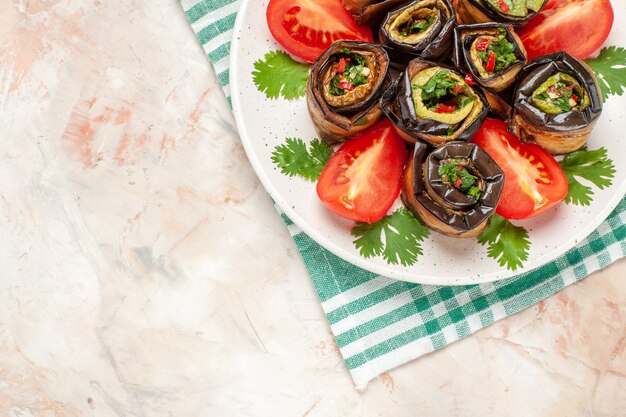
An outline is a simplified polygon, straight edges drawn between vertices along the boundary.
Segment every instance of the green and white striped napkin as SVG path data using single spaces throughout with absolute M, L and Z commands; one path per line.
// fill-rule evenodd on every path
M 449 344 L 534 304 L 626 255 L 626 198 L 620 204 L 604 223 L 585 240 L 565 255 L 532 272 L 499 282 L 459 287 L 417 285 L 378 276 L 349 264 L 316 244 L 282 213 L 282 217 L 295 241 L 318 294 L 340 351 L 357 388 L 362 389 L 373 378 L 388 370 Z M 225 93 L 229 99 L 229 78 L 228 61 L 231 34 L 238 8 L 239 0 L 180 0 L 195 33 L 212 63 Z

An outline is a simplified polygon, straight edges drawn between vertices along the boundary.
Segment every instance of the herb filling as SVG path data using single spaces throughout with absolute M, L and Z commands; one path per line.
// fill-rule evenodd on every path
M 414 34 L 418 34 L 424 32 L 430 28 L 435 20 L 433 17 L 420 18 L 414 18 L 401 25 L 398 29 L 401 36 L 407 37 Z
M 460 131 L 471 124 L 484 108 L 477 94 L 468 85 L 461 76 L 450 70 L 439 67 L 432 67 L 423 70 L 414 75 L 411 80 L 413 104 L 416 116 L 421 119 L 432 120 L 449 126 L 440 126 L 438 136 L 454 137 Z M 447 134 L 443 133 L 443 128 L 447 128 Z
M 531 12 L 538 12 L 541 8 L 543 6 L 544 0 L 483 0 L 486 1 L 499 12 L 513 16 L 523 17 L 527 15 Z
M 459 190 L 475 201 L 479 200 L 482 193 L 480 188 L 478 186 L 478 177 L 472 175 L 462 163 L 462 161 L 450 159 L 451 160 L 442 161 L 438 169 L 438 172 L 444 183 L 450 185 Z
M 549 78 L 533 93 L 532 100 L 532 105 L 549 114 L 559 114 L 569 112 L 573 110 L 581 110 L 589 105 L 589 97 L 581 86 L 572 76 L 559 72 Z
M 503 70 L 520 61 L 515 53 L 515 43 L 508 41 L 505 30 L 500 27 L 498 36 L 495 40 L 492 38 L 479 38 L 474 44 L 478 56 L 481 61 L 482 67 L 485 71 L 489 75 Z
M 473 98 L 464 94 L 467 86 L 458 82 L 450 76 L 449 70 L 442 70 L 434 75 L 422 88 L 421 99 L 427 109 L 440 113 L 452 113 L 464 107 L 473 101 Z
M 342 96 L 359 86 L 367 83 L 371 71 L 366 64 L 366 60 L 360 54 L 352 53 L 345 47 L 343 51 L 346 56 L 341 56 L 337 62 L 332 65 L 336 66 L 336 75 L 331 79 L 329 87 L 329 93 L 334 96 Z

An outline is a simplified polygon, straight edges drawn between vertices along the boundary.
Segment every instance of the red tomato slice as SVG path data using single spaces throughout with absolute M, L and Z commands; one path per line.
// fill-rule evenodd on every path
M 335 40 L 352 40 L 368 42 L 373 42 L 371 29 L 364 26 L 358 26 L 349 12 L 345 9 L 340 0 L 270 0 L 267 8 L 266 15 L 269 28 L 274 38 L 290 55 L 299 60 L 307 62 L 314 62 Z
M 536 144 L 528 143 L 521 143 L 518 137 L 508 132 L 505 122 L 493 119 L 487 119 L 479 131 L 471 141 L 485 150 L 504 172 L 505 176 L 504 188 L 496 212 L 507 219 L 525 219 L 542 213 L 564 199 L 568 191 L 568 183 L 564 172 L 556 160 L 545 150 Z
M 406 144 L 397 134 L 391 122 L 384 120 L 349 140 L 337 151 L 332 156 L 322 172 L 317 185 L 318 196 L 327 207 L 338 215 L 352 220 L 370 223 L 376 222 L 384 217 L 400 193 L 403 170 L 407 157 Z
M 520 29 L 518 33 L 528 53 L 529 59 L 559 51 L 564 51 L 577 58 L 582 59 L 587 58 L 600 48 L 608 37 L 612 27 L 614 19 L 613 9 L 609 0 L 556 0 L 549 2 L 544 11 L 531 20 L 528 25 Z

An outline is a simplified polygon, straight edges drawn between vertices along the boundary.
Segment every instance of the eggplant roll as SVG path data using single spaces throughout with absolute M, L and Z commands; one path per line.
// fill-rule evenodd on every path
M 407 0 L 341 0 L 347 10 L 351 12 L 358 25 L 367 25 L 377 27 L 384 17 L 386 13 L 392 8 L 406 1 Z
M 454 33 L 454 53 L 453 58 L 457 66 L 465 69 L 471 73 L 474 80 L 482 86 L 497 93 L 507 89 L 513 85 L 517 75 L 527 63 L 526 51 L 520 39 L 514 32 L 512 27 L 505 24 L 488 23 L 486 24 L 464 25 L 456 27 Z
M 390 54 L 392 61 L 407 64 L 409 60 L 418 56 L 424 59 L 437 60 L 448 54 L 452 44 L 453 33 L 456 22 L 456 15 L 449 0 L 417 0 L 390 11 L 382 23 L 379 33 L 380 42 L 390 48 Z
M 458 15 L 458 22 L 462 24 L 483 23 L 492 22 L 505 23 L 518 26 L 525 24 L 546 6 L 547 0 L 452 0 Z
M 601 113 L 603 105 L 599 84 L 592 70 L 583 62 L 563 52 L 542 56 L 530 62 L 521 72 L 514 96 L 513 111 L 509 128 L 524 141 L 533 141 L 553 154 L 565 154 L 580 149 L 586 142 Z
M 454 70 L 444 66 L 418 58 L 411 61 L 404 73 L 382 96 L 381 107 L 384 113 L 393 123 L 401 137 L 411 144 L 421 140 L 436 146 L 455 140 L 466 140 L 472 137 L 480 127 L 487 115 L 490 107 L 481 90 L 468 85 L 460 74 Z
M 306 88 L 307 103 L 310 115 L 320 138 L 329 144 L 336 144 L 375 124 L 382 114 L 378 100 L 391 82 L 389 71 L 389 57 L 381 45 L 348 41 L 337 41 L 326 50 L 312 66 Z
M 402 199 L 409 209 L 429 227 L 447 236 L 467 238 L 477 236 L 486 228 L 488 218 L 493 214 L 498 203 L 504 184 L 504 174 L 488 154 L 475 144 L 455 141 L 438 148 L 428 155 L 428 145 L 420 143 L 416 145 L 413 156 L 408 162 L 403 179 L 402 190 Z
M 488 90 L 484 90 L 483 92 L 490 106 L 489 116 L 500 119 L 505 121 L 509 120 L 512 111 L 512 107 L 502 97 L 495 93 L 493 93 Z

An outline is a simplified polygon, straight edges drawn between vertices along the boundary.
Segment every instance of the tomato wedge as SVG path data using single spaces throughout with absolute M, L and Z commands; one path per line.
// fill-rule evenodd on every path
M 517 31 L 527 51 L 529 59 L 559 51 L 564 51 L 577 58 L 582 59 L 587 58 L 600 48 L 609 36 L 614 20 L 614 12 L 609 0 L 553 0 L 548 3 L 544 11 L 531 20 L 528 25 Z
M 333 154 L 322 172 L 317 185 L 317 193 L 322 202 L 335 213 L 350 220 L 372 223 L 383 218 L 396 200 L 400 192 L 403 169 L 407 159 L 407 151 L 405 143 L 396 132 L 390 121 L 384 120 L 349 140 Z
M 345 9 L 340 0 L 270 0 L 266 12 L 266 17 L 270 31 L 275 40 L 293 57 L 300 61 L 313 62 L 333 43 L 337 40 L 352 40 L 368 42 L 373 42 L 371 29 L 364 26 L 358 26 L 349 12 Z
M 557 161 L 545 150 L 536 144 L 528 143 L 521 143 L 518 137 L 508 132 L 505 122 L 493 119 L 487 119 L 481 128 L 471 141 L 484 149 L 505 173 L 504 188 L 496 212 L 507 219 L 525 219 L 542 213 L 564 199 L 568 191 L 568 183 L 565 174 Z

